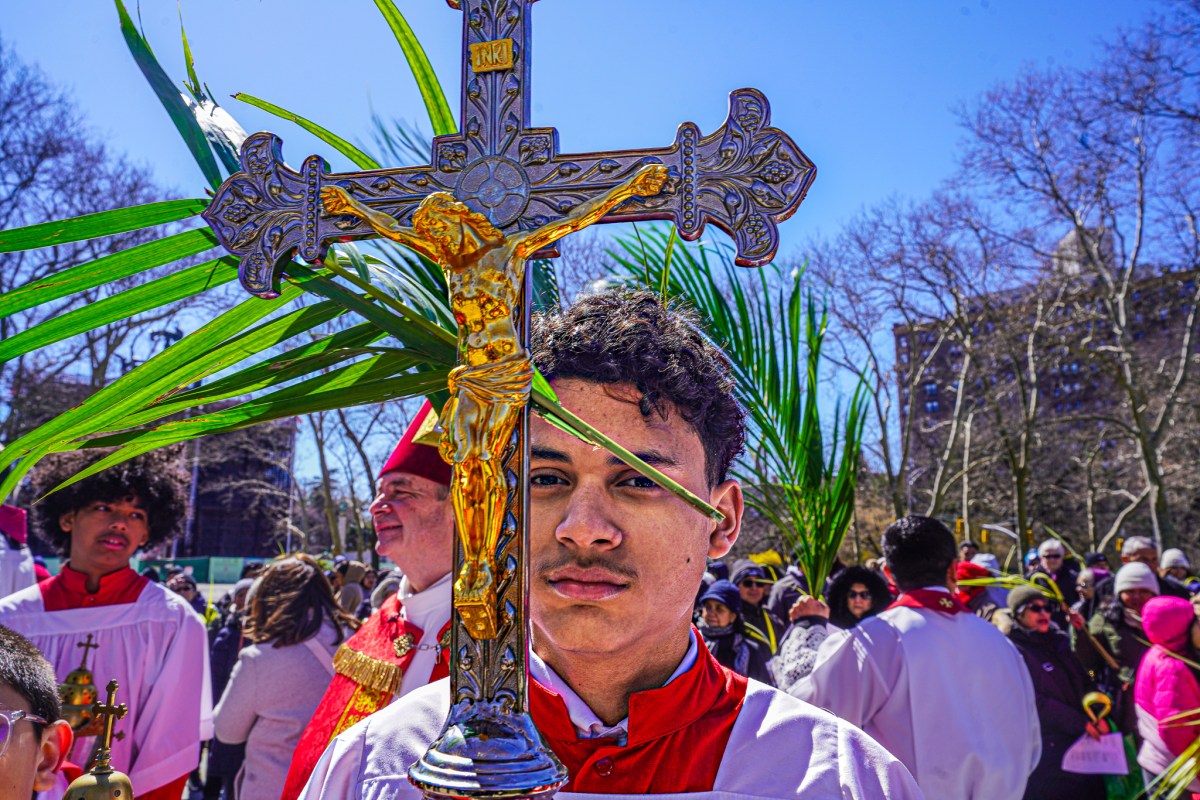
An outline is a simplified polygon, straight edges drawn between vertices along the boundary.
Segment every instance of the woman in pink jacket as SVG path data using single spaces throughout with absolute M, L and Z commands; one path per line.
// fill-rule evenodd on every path
M 1135 686 L 1135 698 L 1139 732 L 1143 741 L 1137 760 L 1150 778 L 1159 775 L 1200 735 L 1200 726 L 1171 724 L 1164 722 L 1171 717 L 1200 709 L 1200 681 L 1195 670 L 1177 656 L 1181 656 L 1195 662 L 1200 660 L 1200 620 L 1192 603 L 1176 597 L 1160 596 L 1148 601 L 1142 611 L 1142 626 L 1153 647 L 1145 655 L 1137 671 Z M 1193 792 L 1200 792 L 1200 778 L 1188 788 Z

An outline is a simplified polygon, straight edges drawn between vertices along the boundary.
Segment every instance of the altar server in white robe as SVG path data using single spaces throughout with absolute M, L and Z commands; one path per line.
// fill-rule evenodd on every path
M 23 509 L 0 503 L 0 598 L 19 590 L 36 584 L 33 556 L 27 545 L 27 512 Z
M 744 442 L 743 414 L 733 397 L 727 359 L 702 334 L 694 316 L 666 309 L 655 294 L 611 291 L 585 297 L 561 314 L 534 320 L 532 358 L 566 406 L 723 512 L 719 522 L 702 515 L 609 454 L 535 418 L 531 423 L 531 612 L 534 629 L 529 712 L 548 745 L 568 769 L 569 781 L 557 797 L 685 796 L 830 799 L 844 798 L 905 800 L 922 796 L 904 765 L 858 729 L 786 694 L 725 669 L 710 655 L 691 623 L 692 605 L 708 559 L 726 555 L 738 536 L 743 507 L 741 488 L 726 472 Z M 308 800 L 419 798 L 406 773 L 441 731 L 450 702 L 447 679 L 413 692 L 338 736 L 324 754 L 302 796 Z
M 887 573 L 903 594 L 887 610 L 852 629 L 834 633 L 822 644 L 812 673 L 792 689 L 792 693 L 863 729 L 907 765 L 926 796 L 943 800 L 1019 800 L 1041 754 L 1040 729 L 1032 685 L 1021 655 L 998 629 L 967 610 L 950 592 L 955 576 L 955 541 L 941 521 L 913 515 L 896 521 L 884 533 L 882 544 Z
M 130 709 L 116 729 L 124 737 L 113 740 L 112 767 L 128 774 L 140 800 L 179 800 L 199 759 L 201 741 L 212 737 L 212 709 L 206 633 L 202 621 L 182 597 L 130 570 L 129 563 L 136 550 L 178 532 L 185 514 L 185 475 L 172 464 L 170 453 L 159 452 L 102 472 L 47 497 L 35 509 L 41 534 L 59 547 L 67 559 L 58 575 L 0 601 L 0 622 L 26 636 L 47 656 L 60 682 L 85 659 L 98 687 L 115 678 L 120 685 L 118 699 Z M 44 462 L 33 475 L 39 497 L 98 457 L 73 454 Z M 82 766 L 91 756 L 98 732 L 87 728 L 79 731 L 69 760 Z

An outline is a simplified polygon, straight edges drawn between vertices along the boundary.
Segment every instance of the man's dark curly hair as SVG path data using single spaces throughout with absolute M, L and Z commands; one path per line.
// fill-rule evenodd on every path
M 560 313 L 534 316 L 531 334 L 533 360 L 547 380 L 573 378 L 603 384 L 631 383 L 641 393 L 640 410 L 644 417 L 656 412 L 665 421 L 672 405 L 698 434 L 706 454 L 705 474 L 710 487 L 724 481 L 732 462 L 744 447 L 744 413 L 733 395 L 734 384 L 727 356 L 703 334 L 694 311 L 666 307 L 656 294 L 616 289 L 585 296 Z
M 96 500 L 114 501 L 130 495 L 136 496 L 147 510 L 150 532 L 147 544 L 152 545 L 181 534 L 186 513 L 188 476 L 184 467 L 181 447 L 168 447 L 148 453 L 105 470 L 48 496 L 45 494 L 113 451 L 109 450 L 76 451 L 48 456 L 30 472 L 34 498 L 44 498 L 34 506 L 34 529 L 43 539 L 65 556 L 70 551 L 70 534 L 60 528 L 59 519 L 62 515 L 79 509 Z
M 948 569 L 957 560 L 957 548 L 953 535 L 945 525 L 937 519 L 915 515 L 911 515 L 895 521 L 885 529 L 881 543 L 884 559 L 897 586 L 903 591 L 925 587 L 946 585 Z

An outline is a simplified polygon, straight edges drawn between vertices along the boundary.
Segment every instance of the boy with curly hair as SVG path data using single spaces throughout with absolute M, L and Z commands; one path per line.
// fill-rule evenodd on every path
M 48 493 L 107 453 L 72 453 L 46 459 L 31 474 L 35 497 L 44 498 L 34 507 L 36 531 L 67 559 L 58 575 L 0 600 L 0 623 L 28 637 L 48 658 L 60 680 L 85 659 L 99 687 L 116 678 L 130 713 L 118 727 L 126 734 L 112 743 L 112 766 L 128 774 L 140 800 L 178 800 L 199 760 L 201 741 L 212 737 L 212 709 L 205 628 L 183 597 L 133 572 L 129 562 L 138 550 L 179 534 L 186 510 L 186 476 L 175 450 L 153 452 L 93 475 L 53 494 Z M 99 731 L 86 724 L 78 730 L 71 760 L 83 764 L 91 757 Z

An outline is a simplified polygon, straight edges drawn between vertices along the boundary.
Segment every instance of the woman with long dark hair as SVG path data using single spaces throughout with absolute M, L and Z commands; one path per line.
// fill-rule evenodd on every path
M 333 674 L 332 658 L 337 645 L 360 623 L 338 607 L 330 584 L 316 560 L 303 554 L 270 563 L 255 581 L 244 623 L 245 638 L 253 643 L 242 650 L 215 713 L 216 737 L 227 744 L 247 743 L 245 761 L 235 783 L 235 796 L 246 800 L 281 796 L 293 752 Z
M 878 572 L 859 565 L 853 565 L 843 569 L 830 579 L 826 593 L 828 604 L 803 594 L 790 611 L 791 624 L 780 644 L 779 653 L 772 664 L 778 687 L 786 691 L 797 684 L 812 671 L 820 645 L 828 636 L 830 625 L 843 629 L 853 628 L 862 620 L 878 614 L 889 606 L 892 599 L 885 580 Z

